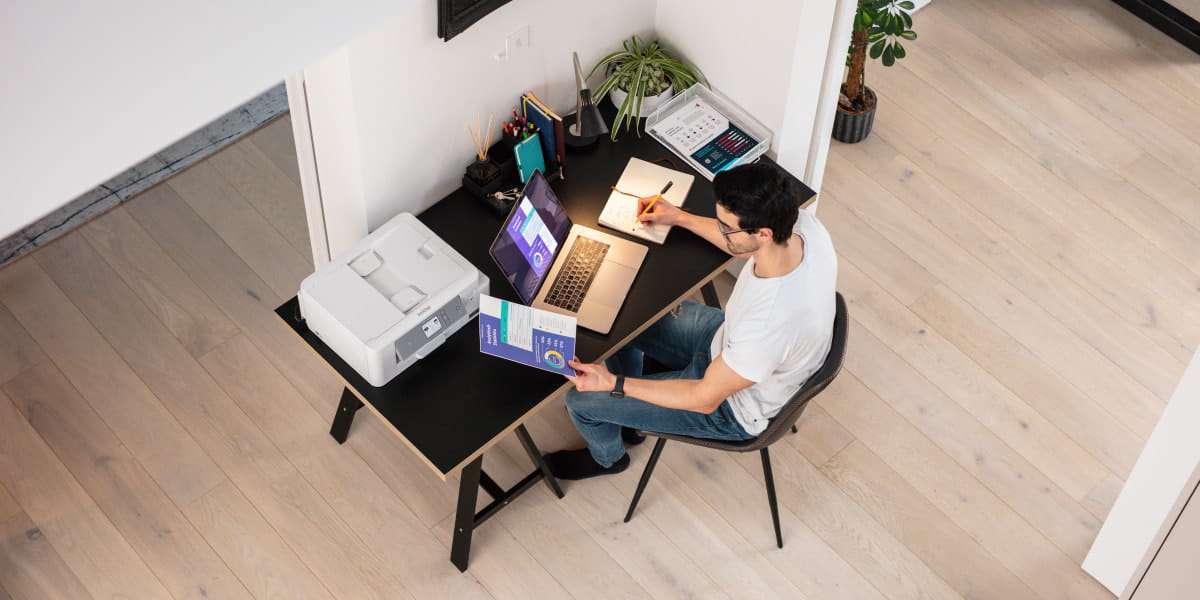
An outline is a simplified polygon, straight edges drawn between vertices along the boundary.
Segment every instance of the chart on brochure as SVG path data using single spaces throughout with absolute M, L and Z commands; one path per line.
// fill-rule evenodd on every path
M 482 294 L 480 299 L 479 334 L 481 352 L 547 371 L 567 375 L 575 375 L 566 362 L 574 356 L 577 323 L 575 318 L 525 306 Z

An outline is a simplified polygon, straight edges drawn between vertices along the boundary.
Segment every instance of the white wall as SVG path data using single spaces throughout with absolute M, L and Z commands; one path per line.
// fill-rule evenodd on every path
M 1200 374 L 1200 350 L 1193 358 L 1141 454 L 1083 563 L 1082 568 L 1115 594 L 1122 595 L 1135 577 L 1140 575 L 1140 567 L 1166 520 L 1173 517 L 1173 511 L 1183 489 L 1194 485 L 1192 477 L 1200 463 Z
M 474 151 L 465 124 L 480 112 L 484 121 L 494 112 L 497 124 L 517 106 L 520 93 L 531 90 L 563 115 L 574 108 L 574 81 L 570 51 L 577 50 L 586 69 L 630 33 L 647 33 L 652 27 L 654 5 L 643 0 L 607 0 L 603 2 L 522 0 L 504 5 L 447 43 L 436 37 L 436 5 L 431 1 L 414 6 L 408 13 L 351 42 L 342 51 L 305 69 L 304 74 L 310 102 L 325 103 L 335 110 L 309 106 L 331 253 L 336 254 L 401 210 L 419 212 L 461 185 L 461 176 Z M 495 60 L 509 34 L 527 25 L 530 29 L 530 48 L 511 56 L 507 63 Z
M 0 78 L 5 88 L 0 97 L 0 177 L 5 195 L 0 200 L 0 238 L 5 237 L 256 95 L 358 35 L 407 10 L 417 0 L 361 0 L 349 3 L 315 0 L 270 1 L 209 0 L 198 2 L 7 0 L 0 4 Z
M 837 87 L 824 84 L 827 72 L 831 81 L 840 82 L 854 0 L 745 0 L 737 4 L 738 10 L 729 10 L 729 3 L 716 0 L 659 0 L 654 26 L 661 40 L 702 67 L 711 84 L 754 116 L 775 133 L 770 147 L 776 161 L 817 190 L 823 169 Z M 830 62 L 836 67 L 827 71 Z
M 586 68 L 632 33 L 658 38 L 689 62 L 701 66 L 711 83 L 777 133 L 772 143 L 777 161 L 808 182 L 819 176 L 829 135 L 816 132 L 827 85 L 823 86 L 836 13 L 844 12 L 854 0 L 744 0 L 735 11 L 715 0 L 613 0 L 604 2 L 524 0 L 507 4 L 446 44 L 434 36 L 436 12 L 432 2 L 414 7 L 410 13 L 350 43 L 344 50 L 304 70 L 310 101 L 337 106 L 336 110 L 309 110 L 331 253 L 336 254 L 401 210 L 419 212 L 458 187 L 472 148 L 464 126 L 477 112 L 510 115 L 521 90 L 531 89 L 562 114 L 573 109 L 574 84 L 569 52 L 577 49 Z M 527 25 L 531 28 L 531 48 L 504 63 L 493 60 L 509 33 Z M 846 39 L 832 44 L 841 56 Z M 814 139 L 820 160 L 813 162 Z

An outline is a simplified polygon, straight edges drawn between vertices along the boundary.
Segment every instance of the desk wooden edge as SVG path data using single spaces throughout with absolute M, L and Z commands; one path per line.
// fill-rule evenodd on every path
M 461 470 L 514 431 L 548 403 L 566 392 L 572 384 L 564 379 L 564 383 L 552 393 L 545 398 L 459 463 L 444 473 L 437 467 L 385 417 L 352 385 L 335 369 L 281 316 L 273 311 L 275 318 L 282 322 L 292 334 L 330 370 L 341 380 L 345 389 L 350 390 L 367 407 L 435 473 L 444 481 Z M 736 259 L 732 255 L 709 275 L 703 279 L 613 346 L 609 352 L 596 358 L 596 362 L 602 361 L 614 354 L 647 328 L 662 318 L 677 305 L 696 293 L 716 278 Z

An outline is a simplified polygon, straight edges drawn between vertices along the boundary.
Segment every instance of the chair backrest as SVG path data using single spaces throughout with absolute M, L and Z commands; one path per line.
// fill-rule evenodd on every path
M 770 421 L 766 429 L 753 440 L 749 440 L 737 450 L 746 452 L 760 449 L 773 443 L 791 428 L 805 409 L 809 401 L 822 391 L 835 379 L 843 365 L 846 347 L 848 316 L 844 299 L 840 293 L 836 293 L 836 309 L 830 350 L 822 365 L 788 401 Z

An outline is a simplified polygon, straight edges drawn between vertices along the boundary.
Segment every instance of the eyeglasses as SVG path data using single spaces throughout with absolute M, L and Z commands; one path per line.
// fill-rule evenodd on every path
M 733 234 L 741 232 L 756 231 L 758 228 L 753 227 L 749 228 L 733 229 L 731 231 L 725 223 L 719 219 L 717 219 L 717 223 L 719 232 L 720 233 L 727 238 Z

